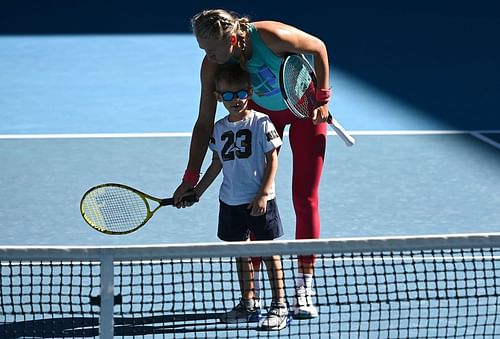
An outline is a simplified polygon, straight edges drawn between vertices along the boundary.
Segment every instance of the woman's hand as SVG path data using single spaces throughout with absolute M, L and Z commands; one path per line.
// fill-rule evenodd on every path
M 311 118 L 312 120 L 315 125 L 325 122 L 327 122 L 329 117 L 328 104 L 324 104 L 326 105 L 320 106 L 318 107 L 313 110 Z

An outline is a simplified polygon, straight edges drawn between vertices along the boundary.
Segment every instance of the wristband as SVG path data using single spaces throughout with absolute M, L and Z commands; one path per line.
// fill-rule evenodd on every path
M 327 88 L 329 89 L 317 89 L 315 95 L 316 102 L 321 105 L 323 105 L 327 104 L 330 100 L 332 91 L 331 88 Z
M 200 175 L 200 173 L 196 171 L 188 169 L 186 169 L 182 180 L 183 182 L 191 184 L 194 187 L 198 182 Z

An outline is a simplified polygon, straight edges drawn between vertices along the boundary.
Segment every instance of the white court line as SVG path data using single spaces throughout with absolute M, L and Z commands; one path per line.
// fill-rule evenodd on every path
M 157 138 L 180 137 L 191 137 L 192 133 L 190 132 L 167 132 L 163 133 L 157 132 L 159 133 L 97 133 L 53 134 L 0 134 L 0 140 L 17 139 L 77 139 L 112 138 Z M 445 135 L 468 134 L 472 135 L 495 146 L 500 148 L 500 144 L 488 138 L 481 135 L 485 133 L 496 134 L 500 134 L 500 130 L 473 130 L 469 131 L 465 130 L 393 130 L 365 131 L 361 130 L 359 131 L 349 131 L 350 134 L 360 136 L 393 136 L 416 135 Z M 335 131 L 328 131 L 328 135 L 336 135 Z M 288 136 L 288 131 L 284 133 Z
M 377 135 L 383 136 L 388 135 L 435 135 L 448 135 L 461 134 L 484 133 L 499 134 L 500 130 L 379 130 L 373 131 L 350 131 L 349 133 L 353 135 L 378 136 Z M 335 135 L 335 131 L 329 131 L 327 135 Z
M 191 133 L 186 132 L 184 133 L 87 133 L 65 134 L 6 134 L 0 135 L 0 139 L 81 139 L 114 138 L 155 138 L 178 137 L 190 137 Z

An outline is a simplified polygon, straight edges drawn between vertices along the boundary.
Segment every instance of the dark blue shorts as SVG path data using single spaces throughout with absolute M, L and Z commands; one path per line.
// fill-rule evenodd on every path
M 238 205 L 232 206 L 220 201 L 218 232 L 219 239 L 226 241 L 244 241 L 248 239 L 250 231 L 254 234 L 256 240 L 272 240 L 283 236 L 283 229 L 277 205 L 275 199 L 267 201 L 267 210 L 265 214 L 261 216 L 250 216 L 250 209 L 247 209 L 248 204 Z

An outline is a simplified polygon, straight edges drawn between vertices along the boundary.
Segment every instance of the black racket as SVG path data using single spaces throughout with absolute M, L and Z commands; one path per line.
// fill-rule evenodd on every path
M 108 183 L 93 187 L 86 192 L 83 196 L 80 203 L 80 211 L 85 221 L 93 228 L 102 233 L 114 235 L 130 233 L 138 229 L 148 222 L 157 210 L 161 207 L 173 204 L 174 198 L 161 199 L 151 196 L 125 185 L 112 183 Z M 194 195 L 185 197 L 184 201 L 193 203 L 198 201 L 197 197 Z M 156 207 L 152 210 L 151 203 L 157 203 Z
M 281 92 L 289 109 L 299 118 L 309 118 L 313 110 L 317 107 L 316 100 L 316 93 L 317 79 L 314 71 L 311 65 L 303 55 L 295 54 L 290 54 L 282 59 L 279 76 L 280 80 L 280 86 Z M 342 139 L 347 146 L 353 146 L 356 140 L 329 114 L 328 123 Z

